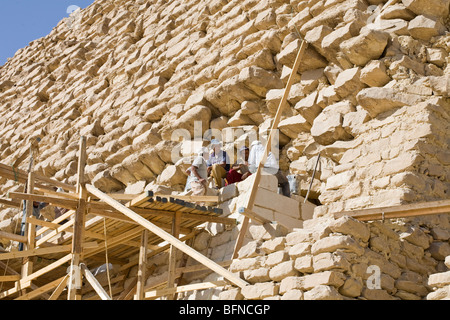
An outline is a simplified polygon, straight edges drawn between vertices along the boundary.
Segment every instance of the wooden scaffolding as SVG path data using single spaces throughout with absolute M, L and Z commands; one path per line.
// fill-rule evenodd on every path
M 197 201 L 218 202 L 218 197 L 201 197 L 157 195 L 149 191 L 139 195 L 107 194 L 84 182 L 84 170 L 86 158 L 86 139 L 81 136 L 80 143 L 77 182 L 76 187 L 33 173 L 30 166 L 29 172 L 0 164 L 0 175 L 26 184 L 26 192 L 10 192 L 7 199 L 1 199 L 0 204 L 20 208 L 23 200 L 25 208 L 32 208 L 33 200 L 69 210 L 52 222 L 40 220 L 33 216 L 32 210 L 26 210 L 26 223 L 24 235 L 1 232 L 0 237 L 23 243 L 25 250 L 0 254 L 0 299 L 61 299 L 76 300 L 90 298 L 108 300 L 120 294 L 119 299 L 149 299 L 165 296 L 170 299 L 179 292 L 211 288 L 229 284 L 240 287 L 247 285 L 245 281 L 226 269 L 230 262 L 217 264 L 185 243 L 200 232 L 199 226 L 207 222 L 220 223 L 229 226 L 237 225 L 235 219 L 220 217 L 222 210 L 213 206 L 197 205 Z M 150 255 L 155 255 L 165 251 L 170 251 L 168 278 L 157 287 L 145 287 L 148 276 L 146 262 Z M 180 273 L 209 269 L 219 274 L 225 280 L 182 286 L 175 286 Z M 118 275 L 108 281 L 109 293 L 104 289 L 105 283 L 99 283 L 89 270 L 102 264 L 108 267 L 110 262 L 122 265 Z M 198 261 L 198 265 L 176 269 L 177 249 Z M 123 284 L 131 268 L 138 265 L 137 280 L 124 289 Z M 90 284 L 90 292 L 83 289 L 82 283 Z M 54 187 L 62 188 L 64 192 L 55 192 Z

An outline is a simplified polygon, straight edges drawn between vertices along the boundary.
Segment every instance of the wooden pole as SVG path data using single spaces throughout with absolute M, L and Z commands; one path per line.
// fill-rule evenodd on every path
M 208 268 L 221 275 L 232 283 L 242 288 L 249 284 L 248 283 L 231 272 L 225 269 L 213 261 L 209 259 L 200 253 L 173 236 L 139 215 L 133 211 L 107 195 L 93 186 L 88 184 L 86 186 L 87 191 L 91 193 L 110 205 L 153 233 L 165 240 L 201 263 L 208 267 Z
M 169 258 L 169 262 L 168 281 L 167 288 L 171 288 L 175 287 L 176 271 L 176 262 L 177 250 L 175 246 L 171 244 Z M 172 234 L 173 236 L 178 239 L 179 238 L 179 234 L 181 218 L 181 214 L 180 212 L 176 212 L 174 218 L 173 217 Z M 168 300 L 173 300 L 175 295 L 171 294 L 170 293 L 167 297 Z
M 144 290 L 146 278 L 147 258 L 148 231 L 147 229 L 146 229 L 142 231 L 141 240 L 141 244 L 139 256 L 138 273 L 136 287 L 136 300 L 143 300 L 144 298 Z
M 253 208 L 256 197 L 256 195 L 261 177 L 263 168 L 267 159 L 272 142 L 273 137 L 281 119 L 282 112 L 287 102 L 288 97 L 300 64 L 303 55 L 307 46 L 307 42 L 303 40 L 300 47 L 284 92 L 282 99 L 279 104 L 272 126 L 263 155 L 256 172 L 247 206 L 248 211 L 253 211 Z M 242 246 L 248 227 L 250 219 L 246 216 L 245 216 L 236 242 L 232 258 L 233 259 L 237 258 L 238 252 Z
M 81 290 L 82 276 L 79 267 L 83 259 L 83 243 L 85 223 L 87 192 L 85 188 L 85 182 L 84 178 L 86 158 L 86 139 L 83 135 L 80 139 L 78 167 L 78 171 L 76 191 L 79 194 L 78 207 L 75 214 L 74 231 L 72 241 L 72 259 L 70 271 L 70 277 L 68 295 L 68 300 L 81 300 Z
M 24 231 L 24 236 L 27 237 L 27 242 L 24 249 L 29 250 L 33 250 L 36 245 L 35 237 L 36 239 L 36 226 L 32 224 L 27 223 L 25 218 L 25 221 L 21 221 L 26 224 L 21 226 L 25 228 Z M 34 190 L 33 160 L 34 162 L 32 146 L 30 146 L 30 159 L 28 176 L 27 185 L 27 194 L 33 194 Z M 22 274 L 22 278 L 26 277 L 33 273 L 33 260 L 28 257 L 23 258 Z M 26 200 L 26 209 L 25 216 L 28 217 L 33 217 L 33 199 Z M 22 292 L 24 295 L 26 292 L 26 288 Z
M 87 268 L 83 262 L 80 266 L 82 272 L 86 279 L 91 285 L 96 292 L 100 297 L 103 300 L 113 300 L 103 288 L 102 286 L 95 277 Z

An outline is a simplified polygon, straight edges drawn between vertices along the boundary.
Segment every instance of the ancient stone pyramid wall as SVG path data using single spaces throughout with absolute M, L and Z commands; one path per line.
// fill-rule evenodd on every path
M 34 170 L 62 181 L 75 182 L 78 141 L 81 135 L 87 136 L 88 146 L 87 178 L 97 187 L 107 192 L 120 191 L 134 186 L 163 185 L 181 191 L 186 180 L 180 164 L 173 160 L 172 151 L 181 145 L 170 138 L 174 130 L 183 128 L 193 135 L 195 121 L 201 121 L 201 134 L 208 129 L 240 128 L 245 132 L 252 130 L 263 132 L 269 128 L 302 38 L 309 43 L 280 126 L 280 166 L 285 172 L 297 175 L 300 193 L 305 194 L 319 150 L 322 157 L 311 195 L 320 201 L 316 214 L 320 216 L 332 211 L 448 198 L 450 167 L 448 147 L 449 115 L 448 87 L 449 81 L 449 0 L 410 0 L 392 1 L 381 11 L 387 0 L 317 0 L 309 1 L 265 0 L 114 1 L 98 0 L 94 4 L 59 23 L 48 36 L 34 41 L 19 51 L 0 70 L 0 157 L 2 163 L 12 164 L 36 136 L 42 137 Z M 19 187 L 14 182 L 2 179 L 0 185 L 0 194 Z M 0 220 L 14 219 L 15 212 L 5 208 L 0 215 Z M 225 141 L 229 151 L 236 146 L 236 141 Z

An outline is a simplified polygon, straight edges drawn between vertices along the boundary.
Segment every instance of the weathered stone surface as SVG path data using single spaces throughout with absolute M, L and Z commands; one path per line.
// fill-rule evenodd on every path
M 341 249 L 345 251 L 352 252 L 357 253 L 355 254 L 362 255 L 364 252 L 364 250 L 352 237 L 345 235 L 341 236 L 332 236 L 324 238 L 320 240 L 313 244 L 311 251 L 314 255 L 324 252 L 332 252 L 338 249 Z
M 283 133 L 292 139 L 293 139 L 297 138 L 299 133 L 306 132 L 308 132 L 311 128 L 311 126 L 302 115 L 297 115 L 292 117 L 291 117 L 281 121 L 278 127 L 282 133 Z
M 439 1 L 441 0 L 432 0 L 428 1 L 424 0 L 402 0 L 402 2 L 408 10 L 410 10 L 418 15 L 422 14 L 427 15 L 439 17 L 446 17 L 449 12 L 449 1 L 447 0 Z
M 391 79 L 386 73 L 386 67 L 381 61 L 377 60 L 372 60 L 361 70 L 361 74 L 360 78 L 362 82 L 371 87 L 382 87 L 388 83 Z
M 343 300 L 343 298 L 335 288 L 331 286 L 324 285 L 320 285 L 304 293 L 304 300 Z
M 346 132 L 342 126 L 343 122 L 343 118 L 345 114 L 353 111 L 352 105 L 348 102 L 343 101 L 329 106 L 324 109 L 315 119 L 313 125 L 311 129 L 311 133 L 315 140 L 319 143 L 323 145 L 329 145 L 333 143 L 338 140 L 349 140 L 353 137 L 347 132 Z
M 366 86 L 360 81 L 361 71 L 359 67 L 348 69 L 340 73 L 339 74 L 334 84 L 334 90 L 341 98 L 345 98 L 351 94 L 355 92 L 359 92 L 361 90 Z
M 388 42 L 389 37 L 388 33 L 381 31 L 373 30 L 366 28 L 361 31 L 360 35 L 345 41 L 341 43 L 340 47 L 351 63 L 361 67 L 371 60 L 378 59 L 383 52 Z
M 367 242 L 370 236 L 370 231 L 368 227 L 363 223 L 351 217 L 344 216 L 334 221 L 330 224 L 330 229 L 334 232 L 338 232 L 344 234 L 350 235 L 357 239 L 360 239 Z
M 428 41 L 433 37 L 444 33 L 446 29 L 438 20 L 434 20 L 424 15 L 420 15 L 415 18 L 409 22 L 408 29 L 411 36 L 417 39 Z
M 264 283 L 258 283 L 254 285 L 248 285 L 241 289 L 241 292 L 245 299 L 252 300 L 258 300 L 277 295 L 278 294 L 279 286 L 272 282 L 266 282 Z
M 368 111 L 371 117 L 375 117 L 379 114 L 393 109 L 407 105 L 412 105 L 417 103 L 421 100 L 420 96 L 405 93 L 397 92 L 396 90 L 389 88 L 380 88 L 375 87 L 371 88 L 367 88 L 362 90 L 357 94 L 356 98 L 358 102 L 364 109 Z

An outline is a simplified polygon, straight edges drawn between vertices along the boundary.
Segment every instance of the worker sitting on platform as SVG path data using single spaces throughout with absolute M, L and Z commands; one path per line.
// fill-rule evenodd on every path
M 219 140 L 213 139 L 211 142 L 211 151 L 209 159 L 207 162 L 208 168 L 207 167 L 208 175 L 210 175 L 213 177 L 215 184 L 218 189 L 223 188 L 224 184 L 222 179 L 226 179 L 228 171 L 230 170 L 230 161 L 228 156 L 226 152 L 221 149 L 221 144 Z
M 207 148 L 203 147 L 197 152 L 197 156 L 194 160 L 191 166 L 187 171 L 189 173 L 190 187 L 192 191 L 192 196 L 199 196 L 206 195 L 208 186 L 207 185 L 207 161 L 209 158 L 209 152 Z
M 249 154 L 249 148 L 245 146 L 244 146 L 239 149 L 239 156 L 240 156 L 236 163 L 231 166 L 231 168 L 227 174 L 226 180 L 228 185 L 245 180 L 247 177 L 251 175 L 251 173 L 249 170 L 248 164 Z

